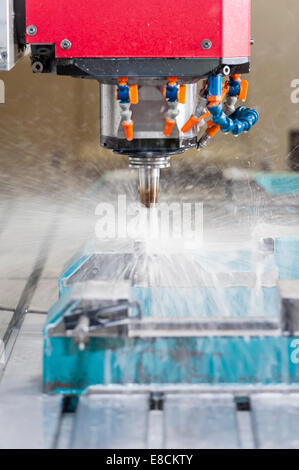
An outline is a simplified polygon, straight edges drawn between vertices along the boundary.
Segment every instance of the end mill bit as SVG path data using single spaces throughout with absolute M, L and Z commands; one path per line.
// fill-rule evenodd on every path
M 140 198 L 141 202 L 145 207 L 149 208 L 158 203 L 160 172 L 161 169 L 170 167 L 170 155 L 151 155 L 148 154 L 144 155 L 128 155 L 130 168 L 135 168 L 139 170 L 139 184 Z
M 139 181 L 140 199 L 142 204 L 148 208 L 149 208 L 153 205 L 158 203 L 159 186 L 160 172 L 160 168 L 152 168 L 145 166 L 139 168 Z

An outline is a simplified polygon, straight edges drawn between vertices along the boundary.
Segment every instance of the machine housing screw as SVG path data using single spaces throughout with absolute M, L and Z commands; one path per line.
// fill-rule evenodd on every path
M 29 25 L 26 30 L 27 34 L 31 36 L 35 36 L 37 33 L 37 27 L 34 25 Z
M 226 66 L 224 66 L 222 71 L 225 76 L 228 76 L 230 73 L 230 68 L 227 64 Z
M 62 40 L 60 45 L 63 50 L 68 50 L 70 49 L 72 45 L 70 41 L 67 39 L 63 39 L 65 40 Z
M 211 40 L 207 39 L 204 39 L 201 44 L 201 47 L 206 50 L 207 50 L 211 49 L 212 45 L 212 44 Z
M 32 71 L 35 73 L 42 73 L 44 69 L 44 67 L 42 63 L 43 62 L 37 61 L 36 61 L 32 63 Z

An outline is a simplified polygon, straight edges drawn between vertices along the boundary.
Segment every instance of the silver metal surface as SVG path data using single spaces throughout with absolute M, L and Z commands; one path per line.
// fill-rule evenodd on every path
M 143 385 L 139 384 L 119 385 L 97 385 L 88 387 L 87 392 L 86 390 L 87 395 L 99 395 L 108 393 L 113 395 L 117 394 L 144 393 L 151 393 L 155 394 L 159 393 L 164 395 L 168 393 L 173 395 L 176 394 L 180 395 L 186 393 L 193 396 L 205 394 L 211 394 L 232 395 L 236 399 L 239 397 L 250 397 L 257 395 L 264 395 L 281 394 L 285 396 L 299 396 L 299 385 L 295 384 L 257 385 L 252 384 L 248 385 L 233 384 L 229 385 L 191 384 L 149 384 Z
M 186 394 L 180 397 L 177 395 L 168 394 L 165 396 L 164 409 L 164 421 L 165 436 L 164 447 L 167 449 L 183 449 L 234 448 L 239 448 L 236 415 L 236 411 L 232 395 L 216 395 L 204 394 L 199 397 Z
M 131 323 L 141 318 L 141 311 L 138 302 L 131 302 L 131 283 L 127 281 L 112 282 L 94 281 L 87 281 L 84 283 L 76 283 L 74 287 L 71 301 L 77 306 L 74 310 L 63 312 L 57 321 L 47 327 L 47 334 L 52 337 L 72 337 L 74 341 L 82 350 L 89 343 L 89 337 L 100 337 L 107 336 L 111 337 L 127 335 L 127 331 Z M 78 317 L 74 321 L 74 314 Z
M 14 67 L 17 61 L 22 55 L 17 49 L 15 42 L 14 27 L 14 0 L 1 0 L 0 7 L 0 71 L 7 71 Z
M 31 36 L 35 36 L 37 33 L 37 29 L 35 25 L 29 25 L 26 29 L 26 33 Z
M 8 448 L 12 449 L 51 448 L 53 444 L 61 412 L 61 396 L 50 397 L 42 395 L 42 329 L 46 316 L 33 314 L 27 315 L 4 373 L 0 386 L 0 448 Z
M 255 441 L 253 432 L 252 421 L 252 415 L 250 410 L 246 411 L 237 411 L 237 419 L 238 433 L 240 445 L 241 449 L 255 449 Z
M 192 449 L 227 448 L 298 448 L 299 431 L 296 423 L 298 419 L 299 405 L 298 386 L 297 392 L 275 393 L 275 386 L 272 390 L 267 387 L 230 387 L 226 389 L 222 387 L 178 386 L 175 392 L 175 386 L 161 386 L 160 390 L 163 391 L 163 410 L 151 410 L 149 406 L 150 400 L 150 390 L 158 390 L 159 386 L 126 386 L 115 386 L 113 387 L 98 387 L 98 393 L 92 393 L 80 399 L 80 405 L 74 420 L 74 439 L 72 447 L 79 448 L 156 448 L 174 449 L 179 448 Z M 251 408 L 247 411 L 237 411 L 235 396 L 251 395 Z M 127 429 L 128 421 L 134 417 L 134 425 Z M 120 436 L 123 431 L 129 433 Z M 134 415 L 134 407 L 138 417 Z M 127 415 L 127 421 L 123 418 Z
M 211 49 L 212 45 L 212 44 L 211 40 L 207 39 L 204 39 L 201 44 L 201 45 L 203 49 L 207 50 Z
M 98 301 L 107 300 L 111 301 L 124 300 L 128 300 L 131 295 L 131 283 L 128 281 L 115 281 L 114 283 L 102 281 L 95 281 L 91 280 L 84 283 L 77 283 L 74 287 L 72 298 L 76 299 L 95 300 L 100 300 Z
M 145 206 L 149 208 L 153 205 L 158 203 L 159 189 L 160 173 L 160 169 L 154 167 L 150 168 L 146 166 L 139 168 L 139 185 L 140 197 L 141 203 Z
M 104 327 L 95 327 L 87 329 L 88 338 L 105 337 L 118 337 L 122 336 L 134 338 L 183 337 L 254 337 L 258 336 L 269 337 L 277 337 L 282 335 L 282 332 L 279 318 L 275 319 L 256 318 L 248 317 L 245 319 L 236 317 L 224 318 L 214 318 L 213 320 L 192 318 L 176 319 L 178 318 L 149 319 L 145 318 L 140 320 L 136 317 L 131 318 L 129 317 L 125 320 L 120 320 L 109 323 Z M 62 318 L 61 321 L 47 330 L 50 337 L 73 337 L 77 343 L 77 330 L 66 330 Z M 125 327 L 121 331 L 119 327 Z
M 13 313 L 14 312 L 8 311 L 0 311 L 0 341 L 2 340 L 4 335 L 11 320 Z M 1 360 L 1 356 L 3 351 L 1 345 L 1 341 L 0 343 L 0 363 L 4 361 Z
M 211 319 L 195 318 L 185 318 L 179 319 L 175 318 L 151 319 L 136 320 L 128 326 L 128 336 L 131 337 L 238 337 L 243 336 L 250 337 L 263 336 L 267 337 L 272 336 L 276 337 L 282 334 L 279 318 L 268 319 L 252 317 L 240 318 L 232 316 L 228 318 L 215 318 Z
M 138 263 L 138 253 L 135 249 L 135 254 L 125 249 L 117 254 L 117 251 L 109 252 L 96 253 L 89 258 L 76 272 L 69 277 L 64 279 L 63 283 L 64 287 L 69 287 L 79 282 L 85 282 L 90 280 L 103 281 L 113 281 L 117 282 L 130 279 L 135 287 L 177 287 L 181 288 L 204 287 L 215 287 L 219 288 L 240 287 L 254 288 L 259 287 L 272 288 L 277 286 L 278 276 L 277 268 L 266 269 L 259 273 L 253 272 L 208 272 L 192 255 L 188 256 L 183 256 L 179 253 L 172 253 L 168 255 L 159 254 L 159 256 L 152 255 L 147 257 L 145 265 L 150 273 L 152 266 L 155 273 L 154 277 L 149 275 L 145 277 L 143 272 L 142 281 L 139 277 L 139 269 L 144 267 L 141 258 L 139 267 Z M 182 273 L 180 277 L 171 276 L 171 266 L 180 265 Z M 163 274 L 168 273 L 167 268 L 169 265 L 169 275 L 171 282 L 167 280 Z
M 152 169 L 161 169 L 168 168 L 170 165 L 170 156 L 165 155 L 153 156 L 144 156 L 130 155 L 128 156 L 129 162 L 129 167 L 132 168 L 138 168 L 143 169 L 141 168 Z
M 88 395 L 81 398 L 74 422 L 74 437 L 72 445 L 73 448 L 123 449 L 128 448 L 163 448 L 168 449 L 183 448 L 187 449 L 218 448 L 239 448 L 236 412 L 232 394 L 221 395 L 205 394 L 198 396 L 185 394 L 179 395 L 166 394 L 164 398 L 164 405 L 163 410 L 150 410 L 150 396 L 147 392 L 136 394 L 127 387 L 126 394 L 112 394 Z
M 143 288 L 152 288 L 153 301 L 152 310 L 159 304 L 159 299 L 163 299 L 164 305 L 156 309 L 162 314 L 148 317 L 143 313 L 142 318 L 132 317 L 121 334 L 131 337 L 181 337 L 229 336 L 233 337 L 244 336 L 277 336 L 282 334 L 282 325 L 279 298 L 274 304 L 270 314 L 266 315 L 264 311 L 264 299 L 262 289 L 276 289 L 278 277 L 277 269 L 272 267 L 271 260 L 271 253 L 265 257 L 265 267 L 257 272 L 234 272 L 230 273 L 220 272 L 208 272 L 191 257 L 175 254 L 171 255 L 172 262 L 169 267 L 179 265 L 185 275 L 178 279 L 172 275 L 167 277 L 167 266 L 169 266 L 169 257 L 148 257 L 145 262 L 141 244 L 135 243 L 135 254 L 128 250 L 128 252 L 96 253 L 87 260 L 85 264 L 63 283 L 67 287 L 76 284 L 84 287 L 79 288 L 76 298 L 87 298 L 87 291 L 85 287 L 92 284 L 90 279 L 94 278 L 95 287 L 98 282 L 105 284 L 110 282 L 112 287 L 111 298 L 119 297 L 121 291 L 118 287 L 125 281 L 127 288 L 131 285 L 134 289 Z M 205 312 L 206 308 L 201 291 L 194 288 L 215 288 L 216 285 L 218 289 L 235 287 L 252 289 L 252 301 L 256 301 L 256 312 L 249 311 L 238 317 L 233 310 L 226 312 L 226 315 L 220 313 L 208 316 Z M 171 303 L 168 288 L 180 288 L 176 295 L 181 311 L 178 315 L 169 317 L 167 310 L 167 301 Z M 89 332 L 91 337 L 106 336 L 115 336 L 115 331 L 110 328 L 99 328 Z M 50 335 L 66 335 L 64 328 L 54 328 Z M 91 293 L 95 301 L 99 296 L 99 291 Z M 188 305 L 184 299 L 193 298 L 192 305 Z M 149 276 L 149 272 L 156 272 L 154 279 Z M 167 278 L 171 279 L 171 284 L 164 279 L 165 272 Z M 104 292 L 108 301 L 108 290 L 104 288 Z M 130 299 L 130 295 L 128 291 L 125 298 Z M 119 278 L 116 282 L 116 272 Z
M 65 40 L 62 40 L 60 45 L 63 50 L 68 50 L 70 49 L 72 45 L 70 41 L 67 39 L 63 39 Z
M 88 395 L 80 397 L 78 409 L 75 413 L 61 414 L 61 398 L 57 396 L 43 396 L 41 392 L 41 369 L 42 327 L 45 317 L 41 315 L 28 315 L 25 321 L 0 386 L 0 448 L 108 448 L 113 449 L 132 448 L 251 448 L 257 445 L 261 448 L 299 448 L 299 434 L 298 427 L 299 399 L 298 386 L 222 386 L 192 385 L 104 386 L 90 387 Z M 249 396 L 251 401 L 251 411 L 241 412 L 236 410 L 234 399 L 239 396 Z M 163 393 L 163 410 L 150 410 L 150 394 Z
M 108 393 L 100 396 L 86 396 L 81 398 L 76 415 L 73 437 L 72 448 L 79 448 L 90 449 L 94 448 L 111 449 L 124 449 L 128 448 L 141 449 L 147 447 L 147 434 L 149 399 L 149 394 L 140 395 L 134 394 L 112 396 Z
M 256 437 L 257 447 L 261 449 L 299 449 L 299 429 L 298 425 L 299 415 L 299 395 L 278 394 L 268 394 L 252 396 L 253 423 L 254 431 Z
M 147 84 L 142 84 L 139 88 L 139 103 L 136 105 L 131 105 L 132 114 L 132 118 L 134 122 L 134 139 L 171 139 L 181 137 L 191 138 L 197 135 L 197 131 L 196 126 L 185 134 L 181 133 L 181 128 L 189 118 L 194 111 L 197 101 L 197 84 L 191 84 L 187 85 L 186 104 L 179 104 L 179 114 L 177 118 L 177 125 L 173 130 L 171 136 L 167 137 L 164 135 L 165 117 L 168 108 L 168 104 L 163 95 L 163 86 L 158 85 L 154 86 L 152 81 Z M 101 84 L 100 91 L 101 89 L 101 135 L 107 137 L 112 137 L 120 139 L 125 139 L 124 129 L 121 123 L 121 110 L 118 102 L 115 98 L 115 85 Z
M 147 447 L 150 449 L 163 449 L 164 441 L 164 415 L 163 410 L 150 410 L 148 413 L 148 418 L 147 441 Z

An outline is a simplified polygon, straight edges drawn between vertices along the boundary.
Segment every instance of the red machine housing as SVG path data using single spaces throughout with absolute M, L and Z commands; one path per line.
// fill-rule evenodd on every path
M 250 0 L 106 0 L 72 0 L 66 3 L 59 0 L 26 0 L 26 27 L 33 25 L 37 28 L 34 36 L 27 35 L 27 44 L 55 44 L 57 58 L 230 58 L 250 58 Z M 70 49 L 66 50 L 61 47 L 61 42 L 66 39 L 72 43 Z M 204 49 L 201 44 L 205 40 L 211 40 L 211 49 Z

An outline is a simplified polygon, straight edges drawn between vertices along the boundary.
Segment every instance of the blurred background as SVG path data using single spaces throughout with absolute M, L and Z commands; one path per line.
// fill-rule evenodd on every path
M 99 84 L 95 81 L 33 74 L 27 56 L 9 73 L 0 73 L 0 79 L 4 80 L 6 88 L 6 103 L 0 106 L 0 163 L 3 183 L 10 181 L 23 186 L 37 185 L 38 181 L 57 183 L 60 174 L 64 185 L 72 185 L 72 178 L 96 177 L 105 169 L 127 167 L 126 159 L 99 147 Z M 255 42 L 252 48 L 252 69 L 249 79 L 249 95 L 248 106 L 256 107 L 262 118 L 250 134 L 239 137 L 221 135 L 204 151 L 191 150 L 184 155 L 173 158 L 177 165 L 196 170 L 203 165 L 214 165 L 218 168 L 237 166 L 250 169 L 281 170 L 299 167 L 299 151 L 295 148 L 299 142 L 299 104 L 291 103 L 291 82 L 299 77 L 299 63 L 298 56 L 299 32 L 298 28 L 299 8 L 298 0 L 252 0 L 252 37 Z

